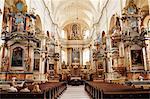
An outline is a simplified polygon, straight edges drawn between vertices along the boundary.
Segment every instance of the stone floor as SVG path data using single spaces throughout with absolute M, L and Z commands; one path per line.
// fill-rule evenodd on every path
M 84 89 L 84 85 L 79 85 L 81 86 L 68 86 L 67 89 L 58 99 L 91 99 L 88 95 Z

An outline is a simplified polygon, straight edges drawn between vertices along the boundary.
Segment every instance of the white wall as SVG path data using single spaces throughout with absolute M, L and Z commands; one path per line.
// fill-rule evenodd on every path
M 45 34 L 47 30 L 51 32 L 52 30 L 52 26 L 53 24 L 50 17 L 50 14 L 47 8 L 46 7 L 46 6 L 43 1 L 44 0 L 26 0 L 26 1 L 28 8 L 28 12 L 29 10 L 34 8 L 35 10 L 34 9 L 35 13 L 35 14 L 39 15 L 41 19 L 42 26 L 42 30 Z

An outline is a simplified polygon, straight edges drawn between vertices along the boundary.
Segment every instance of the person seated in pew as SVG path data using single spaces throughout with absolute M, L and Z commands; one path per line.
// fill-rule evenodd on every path
M 41 91 L 38 84 L 35 84 L 33 88 L 32 92 L 41 92 Z
M 15 86 L 14 87 L 12 83 L 10 83 L 10 88 L 7 89 L 8 92 L 18 92 L 17 88 Z
M 26 83 L 23 84 L 23 89 L 20 90 L 20 92 L 30 92 L 30 89 L 29 91 L 28 87 Z
M 144 80 L 144 77 L 140 75 L 138 78 L 141 82 L 142 81 Z
M 12 82 L 11 82 L 14 87 L 18 86 L 17 85 L 16 81 L 16 77 L 12 77 Z

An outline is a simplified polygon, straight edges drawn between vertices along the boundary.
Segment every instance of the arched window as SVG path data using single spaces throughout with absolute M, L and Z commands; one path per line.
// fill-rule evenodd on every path
M 65 31 L 63 30 L 61 30 L 61 37 L 64 38 L 65 38 Z
M 62 63 L 65 62 L 66 65 L 67 59 L 67 52 L 66 52 L 63 50 L 61 51 Z
M 13 49 L 12 58 L 11 66 L 18 66 L 16 67 L 20 66 L 23 66 L 23 49 L 21 47 L 17 47 Z
M 90 33 L 90 31 L 89 30 L 85 30 L 83 34 L 84 34 L 83 38 L 86 39 L 89 37 Z

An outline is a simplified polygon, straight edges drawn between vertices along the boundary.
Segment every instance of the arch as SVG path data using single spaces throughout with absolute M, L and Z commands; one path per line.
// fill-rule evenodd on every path
M 27 12 L 27 7 L 26 0 L 5 0 L 5 5 L 4 6 L 8 8 L 10 8 L 11 12 L 16 12 L 14 13 L 23 12 L 21 13 Z
M 148 25 L 150 21 L 150 15 L 149 15 L 145 17 L 143 21 L 143 24 L 144 28 L 148 28 Z
M 147 11 L 145 12 L 149 11 L 149 5 L 146 5 L 141 8 L 142 12 L 145 11 L 143 12 Z
M 109 29 L 109 34 L 112 35 L 113 33 L 114 28 L 120 28 L 120 22 L 118 14 L 114 14 L 111 18 L 110 20 Z
M 102 31 L 102 37 L 101 35 L 102 41 L 103 46 L 104 45 L 103 47 L 105 46 L 106 42 L 106 35 L 105 31 Z M 103 49 L 104 49 L 105 48 L 103 48 Z
M 141 10 L 142 14 L 144 18 L 143 19 L 144 22 L 146 16 L 147 17 L 149 14 L 149 5 L 146 5 L 142 7 Z
M 133 1 L 135 5 L 139 8 L 143 8 L 145 6 L 149 6 L 149 1 L 147 0 L 126 0 L 125 6 L 128 6 L 129 2 L 132 1 Z
M 115 26 L 115 20 L 116 22 L 115 18 L 115 14 L 111 17 L 109 27 L 109 33 L 111 36 L 112 32 L 112 31 Z
M 39 15 L 36 15 L 35 28 L 36 33 L 38 34 L 42 32 L 42 26 L 41 19 Z

